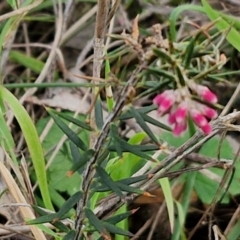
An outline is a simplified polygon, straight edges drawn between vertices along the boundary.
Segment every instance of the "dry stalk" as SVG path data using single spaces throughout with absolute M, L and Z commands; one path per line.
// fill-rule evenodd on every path
M 89 196 L 89 189 L 93 178 L 95 173 L 93 166 L 96 162 L 101 151 L 101 148 L 109 132 L 110 124 L 118 115 L 124 105 L 129 85 L 127 84 L 122 92 L 124 94 L 120 98 L 118 102 L 115 106 L 112 113 L 108 117 L 99 134 L 95 132 L 90 134 L 90 146 L 95 152 L 94 156 L 88 162 L 85 170 L 83 176 L 83 180 L 81 188 L 83 192 L 83 196 L 80 200 L 77 207 L 77 215 L 75 224 L 76 230 L 76 234 L 75 238 L 76 240 L 80 238 L 82 234 L 84 215 L 83 210 L 87 203 Z M 98 0 L 98 6 L 96 20 L 94 42 L 93 74 L 93 79 L 92 81 L 95 85 L 92 90 L 92 102 L 95 102 L 99 92 L 98 82 L 99 81 L 95 80 L 100 78 L 101 69 L 105 50 L 104 47 L 105 34 L 108 24 L 115 12 L 120 1 L 121 0 L 117 0 L 113 6 L 113 9 L 111 10 L 112 5 L 110 0 Z M 91 110 L 90 117 L 90 124 L 93 129 L 96 129 L 96 119 L 95 112 Z M 136 75 L 132 75 L 128 82 L 128 83 L 132 83 L 136 81 Z

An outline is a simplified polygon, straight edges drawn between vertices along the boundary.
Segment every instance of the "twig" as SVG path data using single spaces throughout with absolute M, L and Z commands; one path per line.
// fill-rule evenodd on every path
M 91 183 L 95 173 L 93 166 L 97 161 L 99 154 L 100 156 L 101 149 L 109 132 L 110 124 L 119 114 L 124 105 L 127 93 L 128 93 L 129 85 L 133 85 L 136 81 L 136 74 L 133 74 L 129 81 L 127 85 L 123 88 L 122 93 L 118 102 L 115 106 L 112 113 L 109 115 L 104 124 L 98 136 L 96 132 L 90 133 L 90 146 L 95 152 L 94 156 L 90 159 L 83 174 L 83 180 L 81 188 L 83 195 L 78 204 L 77 209 L 77 215 L 75 225 L 76 230 L 76 234 L 75 238 L 76 240 L 80 238 L 82 234 L 84 215 L 83 210 L 87 203 L 89 196 L 89 191 Z M 96 20 L 95 32 L 94 41 L 94 49 L 93 70 L 93 83 L 98 83 L 94 78 L 100 78 L 101 69 L 104 55 L 104 42 L 105 34 L 108 23 L 111 19 L 115 12 L 117 7 L 114 3 L 114 9 L 110 11 L 111 7 L 111 0 L 98 0 L 98 6 Z M 96 120 L 94 111 L 91 111 L 90 118 L 90 124 L 93 129 L 96 129 Z M 93 86 L 92 102 L 94 102 L 99 92 L 99 87 Z M 119 0 L 115 2 L 119 3 Z M 136 69 L 139 70 L 139 68 Z
M 106 120 L 97 139 L 94 144 L 93 149 L 95 152 L 93 156 L 89 161 L 86 167 L 86 169 L 84 173 L 83 178 L 84 179 L 82 189 L 83 193 L 83 197 L 80 200 L 78 204 L 77 211 L 76 228 L 78 232 L 80 235 L 79 231 L 82 227 L 83 221 L 84 216 L 82 211 L 84 206 L 86 205 L 88 198 L 90 185 L 93 178 L 95 172 L 93 171 L 92 167 L 97 161 L 98 157 L 101 153 L 102 147 L 108 135 L 109 129 L 110 129 L 110 125 L 119 115 L 121 111 L 125 104 L 126 99 L 128 99 L 129 88 L 133 86 L 135 86 L 138 81 L 137 75 L 145 68 L 143 66 L 139 66 L 132 75 L 125 86 L 122 90 L 119 97 L 116 102 L 116 104 L 112 112 L 108 116 Z

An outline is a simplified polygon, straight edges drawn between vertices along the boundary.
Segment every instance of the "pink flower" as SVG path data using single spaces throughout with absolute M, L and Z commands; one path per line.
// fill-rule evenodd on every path
M 202 131 L 206 134 L 210 134 L 212 130 L 212 128 L 210 124 L 209 123 L 205 125 L 206 126 L 201 127 Z
M 194 122 L 205 134 L 209 134 L 212 130 L 209 120 L 213 119 L 217 117 L 217 112 L 212 108 L 204 104 L 194 101 L 189 90 L 189 88 L 194 92 L 198 94 L 202 99 L 210 103 L 216 103 L 217 99 L 216 95 L 210 91 L 207 87 L 197 84 L 193 82 L 188 82 L 186 86 L 180 89 L 172 90 L 167 90 L 160 94 L 155 97 L 153 101 L 158 106 L 158 110 L 161 115 L 169 114 L 168 119 L 169 124 L 174 125 L 173 130 L 173 135 L 178 136 L 184 132 L 187 128 L 187 119 L 188 115 L 192 118 Z
M 185 122 L 187 117 L 188 111 L 187 104 L 184 102 L 180 104 L 175 112 L 175 122 L 177 123 L 181 123 Z
M 216 95 L 210 90 L 209 89 L 208 87 L 204 86 L 191 82 L 190 84 L 189 82 L 189 87 L 194 91 L 204 100 L 210 103 L 217 103 L 218 100 Z
M 218 112 L 213 109 L 207 106 L 203 105 L 202 112 L 207 118 L 211 119 L 215 119 L 216 118 L 218 114 L 216 113 Z
M 170 112 L 169 114 L 168 121 L 170 124 L 174 124 L 176 120 L 175 119 L 175 113 Z
M 190 112 L 192 118 L 196 125 L 200 127 L 201 128 L 208 124 L 208 122 L 206 118 L 200 111 L 194 109 L 193 108 Z
M 177 136 L 181 135 L 181 133 L 183 133 L 187 128 L 187 122 L 186 121 L 181 123 L 176 123 L 173 130 L 174 135 Z
M 168 111 L 173 105 L 175 101 L 175 95 L 173 90 L 167 90 L 165 91 L 161 94 L 156 96 L 153 101 L 153 102 L 160 107 L 158 109 L 160 113 L 164 113 Z

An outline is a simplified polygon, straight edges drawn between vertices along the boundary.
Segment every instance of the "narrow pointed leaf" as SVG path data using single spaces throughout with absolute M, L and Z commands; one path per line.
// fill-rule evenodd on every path
M 159 68 L 155 67 L 148 67 L 147 69 L 151 72 L 157 73 L 158 75 L 171 80 L 174 81 L 176 80 L 174 74 L 173 74 L 170 72 L 162 69 L 158 67 Z M 155 83 L 156 85 L 156 82 Z
M 61 231 L 64 232 L 69 232 L 69 228 L 64 224 L 60 221 L 55 221 L 57 222 L 52 222 L 51 224 Z M 37 206 L 34 205 L 32 206 L 35 211 L 40 215 L 43 216 L 43 215 L 47 215 L 50 213 Z
M 106 222 L 107 222 L 114 225 L 118 223 L 119 222 L 120 222 L 125 219 L 132 215 L 134 213 L 135 213 L 136 210 L 133 210 L 129 211 L 119 214 L 115 216 L 110 217 L 103 221 Z
M 111 178 L 104 169 L 99 166 L 96 166 L 96 170 L 98 174 L 102 181 L 103 182 L 114 192 L 119 196 L 122 197 L 123 195 L 123 194 L 117 185 Z
M 128 178 L 122 179 L 116 182 L 121 183 L 126 185 L 130 185 L 138 182 L 141 181 L 149 179 L 149 175 L 148 174 L 144 174 L 146 175 L 143 175 L 135 177 Z
M 140 113 L 140 114 L 145 121 L 150 123 L 163 129 L 168 131 L 172 131 L 172 129 L 166 125 L 158 121 L 147 115 L 143 113 Z
M 98 159 L 97 163 L 100 164 L 105 160 L 107 159 L 105 158 L 107 158 L 109 154 L 109 150 L 108 149 L 104 149 Z
M 110 232 L 116 234 L 125 236 L 132 237 L 134 236 L 131 232 L 124 230 L 115 226 L 114 225 L 107 222 L 103 222 L 104 227 Z
M 110 128 L 110 135 L 112 138 L 112 143 L 114 146 L 117 153 L 119 157 L 122 157 L 122 153 L 123 153 L 121 146 L 119 145 L 117 140 L 118 138 L 118 133 L 115 125 L 112 124 Z
M 133 149 L 137 149 L 136 150 L 144 152 L 153 151 L 159 150 L 159 146 L 153 145 L 143 145 L 139 144 L 141 145 L 131 145 Z M 109 151 L 116 151 L 116 149 L 115 145 L 110 145 L 108 148 Z M 124 152 L 126 152 L 126 150 L 121 150 Z
M 147 113 L 157 109 L 157 106 L 153 105 L 150 106 L 144 107 L 143 107 L 136 110 L 137 111 L 143 113 Z M 120 115 L 121 116 L 117 119 L 122 120 L 126 120 L 132 118 L 133 116 L 130 110 L 127 110 L 127 111 Z
M 74 162 L 73 165 L 68 173 L 68 176 L 70 176 L 75 172 L 85 165 L 90 159 L 94 154 L 95 153 L 94 150 L 90 149 L 86 151 L 81 157 L 78 162 Z
M 51 213 L 53 214 L 50 214 L 39 217 L 36 219 L 30 220 L 26 222 L 31 225 L 36 224 L 38 224 L 50 222 L 57 220 L 58 222 L 59 218 L 58 218 L 56 213 Z
M 150 178 L 149 175 L 143 175 L 135 177 L 134 177 L 122 179 L 115 182 L 118 186 L 118 184 L 130 185 L 136 183 L 140 181 L 146 180 Z M 98 186 L 96 186 L 95 191 L 99 192 L 103 192 L 111 190 L 110 189 L 110 188 L 106 186 L 101 183 L 100 182 Z
M 143 194 L 144 192 L 145 191 L 141 190 L 138 188 L 126 185 L 127 184 L 123 184 L 118 182 L 117 184 L 119 188 L 123 191 L 131 193 Z
M 58 212 L 50 214 L 44 215 L 36 219 L 28 221 L 28 224 L 37 224 L 49 222 L 54 222 L 59 220 L 78 202 L 82 195 L 82 192 L 79 191 L 72 196 L 66 201 Z
M 154 48 L 153 51 L 158 57 L 164 60 L 168 63 L 172 65 L 175 65 L 175 60 L 170 57 L 167 53 L 163 51 L 158 48 Z
M 184 55 L 184 66 L 186 70 L 189 66 L 193 56 L 194 50 L 196 50 L 196 41 L 197 41 L 199 36 L 200 36 L 199 32 L 197 35 L 190 40 L 190 42 L 187 47 L 186 51 Z
M 95 118 L 96 124 L 98 129 L 101 129 L 103 125 L 103 111 L 101 101 L 99 96 L 97 100 L 96 99 L 95 108 Z
M 125 141 L 121 139 L 119 141 L 119 146 L 120 144 L 122 148 L 128 152 L 132 153 L 144 159 L 151 160 L 153 160 L 152 157 L 145 153 L 140 150 L 138 149 L 140 148 L 135 148 L 134 145 L 129 144 Z
M 85 215 L 88 219 L 89 221 L 101 235 L 107 239 L 111 239 L 108 234 L 104 225 L 103 226 L 103 222 L 99 220 L 97 216 L 88 208 L 85 208 Z
M 120 146 L 123 150 L 127 150 L 126 151 L 136 155 L 144 159 L 153 160 L 149 155 L 143 152 L 136 148 L 134 148 L 134 145 L 132 145 L 121 139 L 118 139 L 118 142 Z
M 73 161 L 74 164 L 78 164 L 81 160 L 82 159 L 82 155 L 80 154 L 79 149 L 71 140 L 70 143 L 70 149 Z M 81 173 L 80 171 L 79 173 Z M 78 170 L 79 172 L 79 169 Z
M 75 132 L 71 129 L 55 114 L 50 110 L 48 110 L 48 112 L 58 126 L 67 136 L 67 137 L 81 149 L 86 151 L 87 150 L 87 146 L 85 144 Z
M 183 69 L 182 69 L 178 66 L 176 66 L 176 70 L 179 81 L 181 85 L 181 86 L 185 86 L 186 85 L 185 80 L 183 75 L 184 73 L 183 74 Z
M 87 130 L 92 131 L 92 127 L 91 129 L 90 125 L 86 124 L 86 123 L 79 120 L 63 113 L 62 112 L 58 112 L 54 110 L 50 110 L 55 114 L 68 121 L 82 128 Z
M 138 113 L 132 106 L 131 109 L 130 109 L 134 117 L 138 123 L 141 127 L 146 133 L 155 143 L 159 143 L 158 139 L 156 137 L 150 129 L 140 114 L 141 113 Z
M 70 211 L 72 207 L 74 207 L 78 201 L 79 201 L 82 196 L 82 192 L 80 191 L 77 192 L 70 197 L 63 205 L 57 213 L 57 217 L 60 218 Z
M 62 240 L 75 240 L 76 233 L 75 230 L 72 230 L 70 231 L 64 236 Z

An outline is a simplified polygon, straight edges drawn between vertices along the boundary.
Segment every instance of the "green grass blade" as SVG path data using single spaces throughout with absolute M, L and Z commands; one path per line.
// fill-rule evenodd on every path
M 53 210 L 53 208 L 49 193 L 46 173 L 45 166 L 45 162 L 42 147 L 35 127 L 31 119 L 28 114 L 24 108 L 14 96 L 4 87 L 0 86 L 0 98 L 9 106 L 16 118 L 20 126 L 26 141 L 28 148 L 33 164 L 38 182 L 43 201 L 46 208 Z
M 165 199 L 166 204 L 168 212 L 169 219 L 171 231 L 173 234 L 174 224 L 174 200 L 172 195 L 171 186 L 168 178 L 162 178 L 158 180 L 161 186 Z
M 204 11 L 203 7 L 194 5 L 192 4 L 188 4 L 184 5 L 181 5 L 174 9 L 171 13 L 169 18 L 170 24 L 170 38 L 172 41 L 176 41 L 177 33 L 176 28 L 177 24 L 177 20 L 179 16 L 183 11 L 190 10 L 201 12 L 205 12 Z
M 236 29 L 230 24 L 222 18 L 221 17 L 221 16 L 217 11 L 213 10 L 206 0 L 202 0 L 202 2 L 205 12 L 211 21 L 215 21 L 218 20 L 215 24 L 215 25 L 219 31 L 229 31 L 226 37 L 229 43 L 239 51 L 240 51 L 240 45 L 239 38 L 240 40 L 240 35 Z
M 18 51 L 10 51 L 10 56 L 9 54 L 10 60 L 11 60 L 15 62 L 19 63 L 27 68 L 31 69 L 32 71 L 36 73 L 40 73 L 44 66 L 44 63 L 42 61 L 35 59 L 37 58 L 30 57 Z

